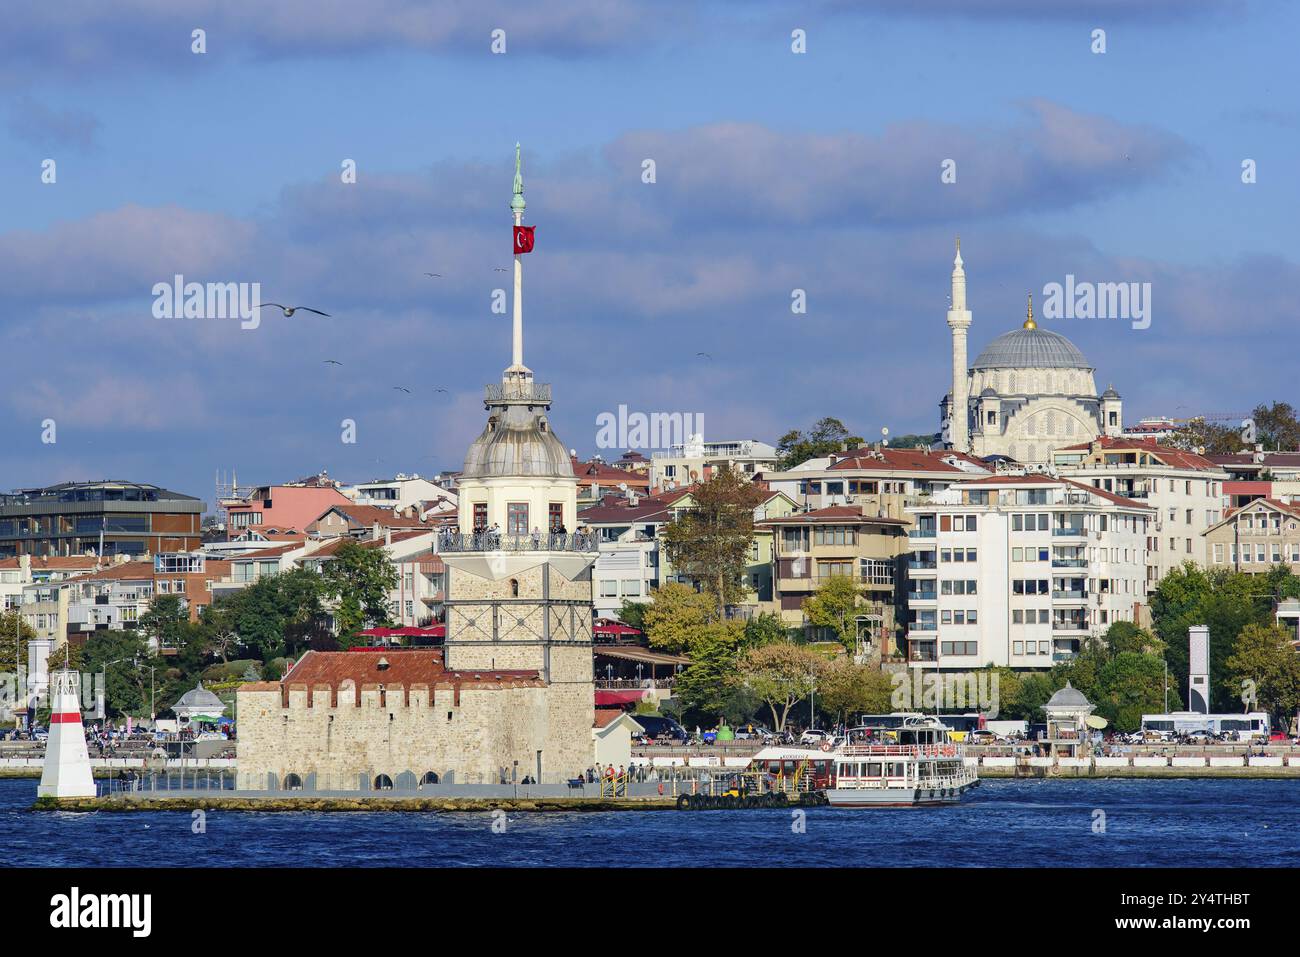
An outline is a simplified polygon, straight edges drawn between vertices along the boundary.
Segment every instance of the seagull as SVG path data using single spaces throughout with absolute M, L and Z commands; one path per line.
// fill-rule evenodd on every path
M 331 364 L 340 366 L 343 364 L 336 360 L 331 359 L 323 360 L 324 364 Z
M 425 272 L 425 275 L 432 278 L 442 278 L 441 274 L 436 274 L 429 272 Z
M 329 314 L 310 307 L 300 306 L 286 306 L 276 303 L 268 302 L 260 304 L 263 306 L 272 306 L 279 308 L 283 311 L 284 317 L 288 318 L 293 316 L 298 310 L 314 313 L 322 316 L 329 317 Z
M 394 386 L 393 388 L 408 394 L 411 394 L 410 390 L 406 388 L 398 386 Z
M 444 388 L 437 388 L 432 391 L 446 393 L 449 391 Z
M 697 352 L 696 355 L 707 359 L 711 359 L 711 355 L 707 353 L 703 352 Z
M 493 267 L 494 271 L 503 272 L 507 272 L 509 268 L 505 267 Z

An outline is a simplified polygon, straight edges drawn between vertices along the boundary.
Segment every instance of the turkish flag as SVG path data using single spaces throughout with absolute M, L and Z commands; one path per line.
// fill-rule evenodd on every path
M 516 226 L 514 229 L 514 255 L 522 254 L 531 252 L 534 247 L 534 226 Z

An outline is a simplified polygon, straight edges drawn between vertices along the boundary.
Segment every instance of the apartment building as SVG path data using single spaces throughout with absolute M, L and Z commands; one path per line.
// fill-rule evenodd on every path
M 1257 499 L 1229 514 L 1203 534 L 1205 547 L 1210 555 L 1210 568 L 1224 568 L 1261 575 L 1280 563 L 1288 565 L 1294 573 L 1300 574 L 1300 504 L 1288 496 L 1280 499 Z
M 396 531 L 429 530 L 433 526 L 420 518 L 418 507 L 414 506 L 401 510 L 380 506 L 348 503 L 332 505 L 316 519 L 308 523 L 305 530 L 311 537 L 322 538 L 349 537 L 360 539 L 377 537 L 381 534 Z
M 34 556 L 26 554 L 0 560 L 0 611 L 7 611 L 21 605 L 24 587 L 34 584 L 46 584 L 93 572 L 100 566 L 101 561 L 96 555 L 60 556 Z
M 774 468 L 779 456 L 776 449 L 772 445 L 753 439 L 705 442 L 699 434 L 688 437 L 686 442 L 652 454 L 649 472 L 650 488 L 655 489 L 671 489 L 707 480 L 715 469 L 729 468 L 747 477 L 766 472 Z
M 608 495 L 628 495 L 645 497 L 651 491 L 647 471 L 607 464 L 596 458 L 584 463 L 572 456 L 573 471 L 578 480 L 577 503 L 579 509 L 599 503 Z
M 199 499 L 153 485 L 109 480 L 93 482 L 69 482 L 47 487 L 24 489 L 0 496 L 0 558 L 26 554 L 37 556 L 76 556 L 91 552 L 105 556 L 127 555 L 137 557 L 148 554 L 198 548 L 201 543 L 200 520 L 206 506 Z
M 785 492 L 803 508 L 816 509 L 844 505 L 863 507 L 886 516 L 906 519 L 905 506 L 970 478 L 991 474 L 990 466 L 971 456 L 949 450 L 899 449 L 876 446 L 870 448 L 846 449 L 825 459 L 823 464 L 810 462 L 791 470 L 765 473 L 764 479 L 772 489 Z
M 1207 563 L 1205 532 L 1223 517 L 1225 485 L 1231 476 L 1205 456 L 1160 445 L 1154 438 L 1129 439 L 1104 437 L 1091 442 L 1064 447 L 1053 453 L 1057 474 L 1149 506 L 1156 511 L 1147 544 L 1146 590 L 1149 594 L 1166 574 L 1189 560 L 1204 567 Z
M 418 474 L 398 473 L 395 477 L 388 479 L 377 479 L 353 485 L 340 487 L 339 491 L 358 505 L 375 506 L 398 511 L 413 509 L 422 516 L 430 512 L 454 512 L 457 506 L 456 495 L 427 478 L 423 478 Z
M 1089 637 L 1103 633 L 1113 622 L 1138 620 L 1145 602 L 1146 543 L 1156 512 L 1144 504 L 1068 479 L 1026 474 L 994 476 L 970 481 L 936 494 L 931 504 L 907 508 L 913 522 L 908 534 L 910 549 L 907 565 L 908 659 L 917 668 L 967 670 L 991 664 L 1016 668 L 1045 668 L 1076 655 Z
M 809 511 L 797 511 L 756 523 L 773 534 L 774 604 L 784 623 L 807 629 L 813 637 L 826 638 L 808 623 L 801 606 L 804 600 L 811 597 L 821 583 L 833 576 L 847 576 L 863 587 L 864 603 L 858 622 L 858 634 L 874 657 L 895 655 L 901 648 L 901 623 L 904 610 L 902 558 L 908 550 L 907 519 L 879 516 L 874 509 L 842 504 Z
M 1227 499 L 1226 508 L 1240 508 L 1256 498 L 1300 499 L 1300 451 L 1266 451 L 1259 445 L 1253 451 L 1230 454 L 1208 455 L 1209 459 L 1229 474 L 1232 480 L 1226 487 Z
M 227 515 L 227 538 L 233 539 L 249 532 L 301 532 L 334 505 L 345 506 L 355 503 L 332 485 L 308 485 L 291 484 L 254 487 L 236 496 L 221 500 Z

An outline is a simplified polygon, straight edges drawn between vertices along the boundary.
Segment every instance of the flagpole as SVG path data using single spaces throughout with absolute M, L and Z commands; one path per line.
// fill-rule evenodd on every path
M 511 205 L 514 227 L 512 234 L 512 247 L 514 251 L 514 281 L 512 363 L 508 372 L 520 376 L 527 376 L 529 372 L 523 361 L 522 279 L 522 271 L 521 246 L 519 242 L 519 229 L 522 225 L 522 216 L 526 206 L 523 194 L 523 185 L 521 169 L 521 148 L 517 141 L 516 146 L 516 167 Z

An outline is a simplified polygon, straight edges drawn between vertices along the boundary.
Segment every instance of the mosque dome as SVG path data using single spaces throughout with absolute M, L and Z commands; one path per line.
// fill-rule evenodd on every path
M 1091 371 L 1092 368 L 1080 350 L 1063 335 L 1036 327 L 1028 327 L 1014 330 L 999 336 L 989 343 L 972 364 L 972 369 L 1075 369 Z

